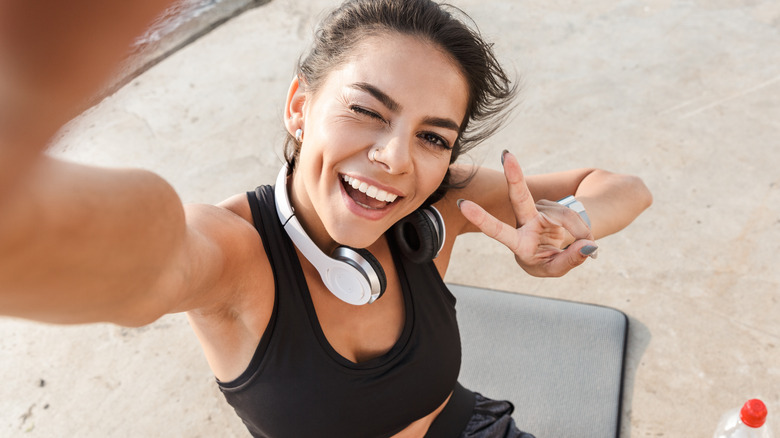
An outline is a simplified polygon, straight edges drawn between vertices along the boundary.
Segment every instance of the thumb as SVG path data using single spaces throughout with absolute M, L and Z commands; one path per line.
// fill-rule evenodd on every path
M 550 273 L 554 276 L 563 276 L 574 268 L 583 264 L 588 257 L 596 258 L 598 247 L 591 241 L 582 239 L 576 242 L 571 245 L 563 251 L 554 256 L 550 263 Z

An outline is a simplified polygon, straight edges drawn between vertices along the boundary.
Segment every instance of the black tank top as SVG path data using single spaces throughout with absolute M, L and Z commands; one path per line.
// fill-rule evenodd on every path
M 402 333 L 394 346 L 385 354 L 365 362 L 353 363 L 336 352 L 328 342 L 320 326 L 294 246 L 281 226 L 276 213 L 272 186 L 263 186 L 247 194 L 254 221 L 274 273 L 275 298 L 272 316 L 247 369 L 235 381 L 218 383 L 225 397 L 255 437 L 291 438 L 312 437 L 367 438 L 391 436 L 438 408 L 453 390 L 458 389 L 439 418 L 448 424 L 430 428 L 455 427 L 457 431 L 469 421 L 474 395 L 456 383 L 462 357 L 455 310 L 455 298 L 447 289 L 433 263 L 415 264 L 402 257 L 391 240 L 390 244 L 403 292 L 406 317 Z

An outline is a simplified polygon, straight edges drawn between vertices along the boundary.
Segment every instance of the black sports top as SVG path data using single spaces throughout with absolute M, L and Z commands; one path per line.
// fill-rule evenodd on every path
M 395 345 L 385 354 L 365 362 L 353 363 L 337 353 L 328 342 L 320 326 L 294 246 L 280 224 L 275 209 L 272 186 L 263 186 L 248 194 L 252 215 L 274 273 L 275 298 L 272 316 L 247 369 L 235 381 L 218 383 L 225 397 L 255 437 L 389 437 L 438 408 L 454 389 L 454 395 L 432 426 L 428 436 L 434 435 L 439 428 L 453 428 L 446 434 L 458 433 L 470 418 L 474 395 L 456 383 L 462 358 L 455 309 L 455 297 L 448 291 L 433 263 L 415 264 L 401 256 L 392 240 L 390 244 L 403 292 L 406 318 L 402 332 Z

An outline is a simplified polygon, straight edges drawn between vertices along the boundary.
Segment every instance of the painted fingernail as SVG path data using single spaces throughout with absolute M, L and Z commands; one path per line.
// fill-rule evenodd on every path
M 456 204 L 459 209 L 461 208 L 461 203 L 465 200 L 463 199 L 458 199 L 456 202 Z
M 505 157 L 508 152 L 509 154 L 509 151 L 505 149 L 502 153 L 501 156 L 501 162 L 502 166 L 504 165 Z
M 598 250 L 598 247 L 593 245 L 587 245 L 580 249 L 580 253 L 584 256 L 589 256 L 593 258 L 595 258 L 596 251 Z

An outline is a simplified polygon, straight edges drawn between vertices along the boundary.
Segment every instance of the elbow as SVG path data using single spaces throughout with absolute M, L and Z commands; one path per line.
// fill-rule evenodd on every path
M 631 188 L 634 195 L 639 208 L 643 211 L 651 206 L 653 202 L 653 196 L 649 189 L 641 178 L 637 176 L 630 176 L 628 177 L 630 180 L 629 185 Z
M 624 200 L 620 203 L 626 207 L 626 211 L 630 216 L 632 221 L 652 205 L 653 201 L 653 197 L 651 192 L 644 182 L 640 177 L 631 175 L 621 175 L 619 183 L 622 193 L 621 198 Z
M 653 202 L 653 197 L 651 192 L 641 177 L 635 175 L 614 173 L 604 170 L 596 169 L 591 172 L 593 179 L 599 185 L 594 188 L 595 192 L 604 194 L 616 201 L 623 203 L 629 203 L 638 214 L 651 206 Z

